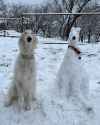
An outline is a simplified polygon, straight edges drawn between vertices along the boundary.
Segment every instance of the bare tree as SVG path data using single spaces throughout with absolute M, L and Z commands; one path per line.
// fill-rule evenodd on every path
M 6 16 L 7 7 L 5 3 L 4 4 L 4 0 L 0 0 L 0 15 L 4 17 L 5 16 Z
M 62 0 L 63 5 L 64 9 L 64 12 L 75 13 L 80 13 L 88 3 L 88 2 L 92 0 Z M 62 37 L 65 38 L 66 38 L 66 41 L 68 39 L 70 31 L 72 27 L 76 21 L 79 16 L 80 18 L 80 15 L 68 15 L 66 16 L 65 17 L 65 21 L 62 27 Z

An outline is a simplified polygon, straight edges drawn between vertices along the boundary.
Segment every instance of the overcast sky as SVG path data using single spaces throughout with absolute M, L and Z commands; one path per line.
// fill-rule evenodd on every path
M 44 4 L 44 2 L 49 1 L 50 2 L 52 0 L 6 0 L 7 2 L 12 3 L 16 3 L 29 4 Z M 96 2 L 95 1 L 99 3 L 100 3 L 100 0 L 90 0 L 92 1 Z
M 30 4 L 40 4 L 49 0 L 6 0 L 7 2 L 12 3 L 17 3 Z

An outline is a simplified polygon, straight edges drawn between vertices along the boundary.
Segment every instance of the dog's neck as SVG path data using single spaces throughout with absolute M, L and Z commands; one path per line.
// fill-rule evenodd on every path
M 68 48 L 70 48 L 78 55 L 82 54 L 81 53 L 81 52 L 78 48 L 74 47 L 76 46 L 68 45 Z M 81 59 L 81 56 L 79 56 L 78 59 Z
M 21 57 L 24 59 L 33 59 L 34 57 L 34 55 L 31 55 L 21 54 Z
M 81 51 L 77 48 L 73 46 L 69 45 L 68 44 L 68 48 L 70 48 L 78 55 L 82 54 L 81 53 Z

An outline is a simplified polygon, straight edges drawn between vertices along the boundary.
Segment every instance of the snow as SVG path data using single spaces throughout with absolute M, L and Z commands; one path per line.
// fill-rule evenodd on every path
M 7 37 L 8 36 L 12 36 L 15 37 L 13 36 L 18 37 L 20 36 L 20 33 L 19 33 L 14 30 L 1 30 L 0 33 L 0 35 L 4 35 L 4 31 Z
M 18 38 L 8 38 L 0 37 L 0 122 L 1 120 L 0 125 L 39 125 L 43 124 L 44 125 L 77 125 L 99 125 L 100 123 L 99 117 L 100 115 L 99 109 L 100 97 L 100 65 L 99 67 L 100 61 L 100 43 L 96 44 L 80 44 L 79 46 L 81 49 L 83 53 L 82 54 L 82 60 L 87 71 L 89 75 L 90 81 L 90 85 L 91 101 L 93 105 L 95 113 L 91 116 L 89 116 L 81 109 L 76 105 L 70 102 L 67 102 L 65 98 L 61 98 L 58 96 L 54 95 L 53 90 L 53 89 L 55 82 L 56 75 L 62 61 L 67 48 L 67 44 L 43 44 L 41 43 L 48 42 L 64 42 L 60 40 L 38 37 L 39 41 L 38 47 L 37 48 L 35 52 L 36 56 L 37 66 L 37 101 L 33 104 L 32 108 L 33 107 L 30 111 L 24 111 L 17 108 L 16 105 L 9 107 L 8 108 L 4 106 L 5 96 L 7 92 L 8 87 L 13 77 L 13 70 L 14 64 L 18 51 L 18 45 L 17 47 Z

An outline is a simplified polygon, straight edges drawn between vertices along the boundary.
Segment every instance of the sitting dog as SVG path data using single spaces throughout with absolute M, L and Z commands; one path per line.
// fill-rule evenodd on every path
M 93 109 L 90 106 L 89 101 L 88 103 L 89 91 L 89 82 L 87 74 L 83 67 L 83 65 L 81 63 L 81 52 L 79 48 L 77 47 L 77 43 L 79 40 L 79 38 L 80 28 L 75 28 L 73 27 L 70 34 L 69 35 L 68 46 L 67 53 L 66 53 L 63 61 L 59 70 L 57 78 L 57 83 L 58 89 L 61 91 L 59 91 L 63 96 L 67 97 L 67 99 L 71 98 L 77 100 L 77 103 L 80 103 L 81 105 L 85 110 L 86 111 L 90 111 Z
M 14 74 L 14 78 L 10 87 L 8 91 L 8 98 L 6 104 L 6 106 L 8 106 L 12 104 L 13 104 L 14 101 L 17 101 L 20 106 L 24 106 L 22 107 L 27 110 L 31 109 L 31 102 L 34 98 L 35 100 L 36 92 L 36 69 L 34 53 L 33 51 L 36 47 L 37 41 L 36 36 L 31 32 L 33 31 L 28 30 L 24 32 L 23 32 L 20 38 L 19 43 L 19 49 L 20 51 L 15 64 Z

